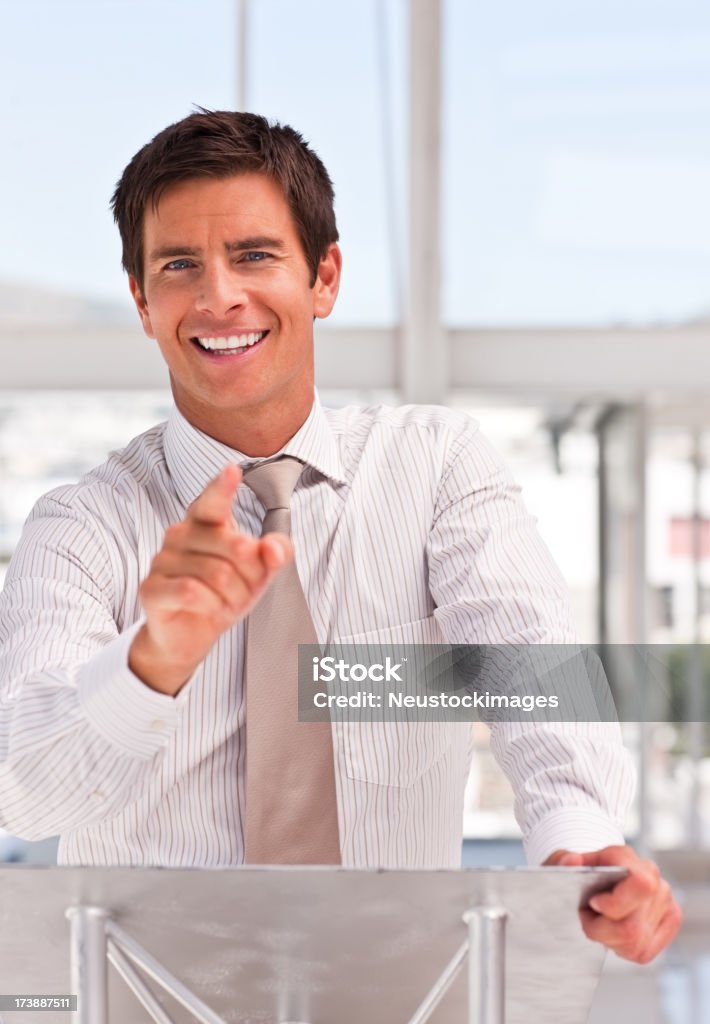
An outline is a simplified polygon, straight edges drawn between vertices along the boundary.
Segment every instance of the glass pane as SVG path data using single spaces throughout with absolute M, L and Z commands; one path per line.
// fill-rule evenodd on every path
M 456 324 L 641 324 L 683 321 L 706 316 L 710 305 L 710 136 L 703 128 L 710 115 L 710 6 L 695 0 L 649 0 L 619 4 L 610 0 L 582 0 L 578 2 L 509 0 L 494 4 L 447 0 L 446 15 L 444 191 L 445 235 L 443 276 L 446 320 Z
M 120 265 L 119 239 L 109 211 L 109 201 L 119 174 L 132 155 L 163 127 L 190 113 L 195 105 L 234 109 L 238 104 L 238 0 L 203 0 L 198 13 L 190 0 L 130 0 L 97 4 L 89 0 L 29 0 L 3 8 L 0 60 L 8 87 L 0 91 L 5 143 L 0 175 L 4 244 L 0 257 L 0 314 L 27 302 L 38 308 L 52 297 L 28 291 L 31 285 L 108 301 L 107 317 L 134 316 Z M 247 105 L 268 117 L 292 123 L 322 156 L 335 183 L 337 212 L 345 254 L 345 275 L 334 322 L 374 324 L 393 322 L 396 314 L 394 274 L 401 274 L 402 246 L 398 235 L 405 204 L 403 185 L 406 7 L 403 0 L 337 3 L 326 10 L 317 0 L 250 0 Z M 400 220 L 391 220 L 396 203 Z
M 323 160 L 335 185 L 337 217 L 344 257 L 344 271 L 340 295 L 330 323 L 378 325 L 394 322 L 397 314 L 397 281 L 403 275 L 403 219 L 405 215 L 407 30 L 406 5 L 402 0 L 348 0 L 328 7 L 328 17 L 320 0 L 259 0 L 250 4 L 253 17 L 249 104 L 266 116 L 290 123 L 303 134 Z
M 21 3 L 3 5 L 0 58 L 5 86 L 0 91 L 0 112 L 4 133 L 3 159 L 0 165 L 0 187 L 4 244 L 0 253 L 0 278 L 14 285 L 6 295 L 0 292 L 0 305 L 13 302 L 16 286 L 39 285 L 88 297 L 108 299 L 129 311 L 128 289 L 120 267 L 120 244 L 109 210 L 109 200 L 120 172 L 136 150 L 164 126 L 189 113 L 195 103 L 211 107 L 234 105 L 236 73 L 236 6 L 233 0 L 202 0 L 199 18 L 189 0 L 162 0 L 95 3 L 90 0 L 25 0 Z

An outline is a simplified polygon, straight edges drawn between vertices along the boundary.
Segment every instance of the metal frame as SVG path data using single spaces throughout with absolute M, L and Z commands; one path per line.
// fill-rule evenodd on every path
M 201 1024 L 226 1024 L 223 1020 L 118 925 L 104 907 L 81 905 L 67 909 L 66 915 L 70 922 L 71 977 L 74 989 L 78 997 L 74 1024 L 109 1024 L 108 989 L 108 963 L 110 962 L 157 1024 L 174 1024 L 173 1019 L 161 1005 L 152 991 L 134 967 L 138 967 L 194 1015 Z
M 117 924 L 108 909 L 93 905 L 79 905 L 67 909 L 66 915 L 70 922 L 70 950 L 72 987 L 78 996 L 74 1024 L 110 1024 L 108 990 L 108 963 L 112 965 L 156 1024 L 175 1024 L 173 1020 L 136 968 L 140 970 L 189 1011 L 200 1024 L 226 1024 L 219 1016 Z M 443 970 L 407 1024 L 426 1024 L 464 966 L 468 963 L 468 1024 L 505 1024 L 505 928 L 507 913 L 503 908 L 494 906 L 471 907 L 461 918 L 468 928 L 468 936 Z

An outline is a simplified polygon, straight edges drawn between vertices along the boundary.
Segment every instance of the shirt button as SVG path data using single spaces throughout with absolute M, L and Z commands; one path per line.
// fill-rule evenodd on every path
M 167 722 L 161 719 L 155 719 L 150 724 L 150 729 L 157 733 L 162 733 L 166 731 L 168 727 Z
M 97 789 L 97 790 L 92 791 L 90 795 L 91 799 L 97 802 L 104 800 L 104 795 L 101 790 Z

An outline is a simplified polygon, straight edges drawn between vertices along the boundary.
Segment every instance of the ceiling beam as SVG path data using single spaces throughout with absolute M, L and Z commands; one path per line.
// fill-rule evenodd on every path
M 710 376 L 710 324 L 686 327 L 619 329 L 456 329 L 445 331 L 444 338 L 450 370 L 442 401 L 453 391 L 470 390 L 541 398 L 560 396 L 628 401 L 660 394 L 670 396 L 704 396 Z M 143 336 L 139 327 L 75 326 L 74 327 L 0 326 L 0 390 L 100 390 L 151 389 L 167 387 L 167 373 L 156 344 Z M 316 335 L 316 373 L 318 386 L 331 390 L 397 389 L 396 331 L 390 328 L 321 328 Z

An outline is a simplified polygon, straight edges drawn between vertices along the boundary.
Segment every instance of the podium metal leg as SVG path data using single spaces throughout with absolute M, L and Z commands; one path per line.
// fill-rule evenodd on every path
M 108 976 L 106 923 L 107 913 L 103 908 L 91 906 L 73 906 L 65 912 L 71 926 L 70 953 L 72 989 L 77 995 L 77 1010 L 74 1016 L 75 1024 L 108 1024 Z
M 125 932 L 111 918 L 106 925 L 106 931 L 110 940 L 111 955 L 116 948 L 164 989 L 193 1014 L 194 1018 L 201 1024 L 225 1024 L 225 1021 L 201 1000 L 185 985 L 176 978 L 154 957 L 143 948 L 138 942 Z M 149 1009 L 150 1005 L 144 1004 Z
M 164 1009 L 152 992 L 141 978 L 130 962 L 109 937 L 108 944 L 108 957 L 110 962 L 127 985 L 136 996 L 139 1001 L 147 1010 L 155 1024 L 174 1024 L 174 1020 Z
M 70 922 L 70 953 L 72 989 L 77 995 L 77 1010 L 74 1016 L 74 1024 L 109 1024 L 108 987 L 108 969 L 109 959 L 143 1005 L 158 1024 L 170 1024 L 171 1018 L 133 967 L 131 961 L 140 967 L 179 1002 L 188 1009 L 201 1024 L 225 1024 L 222 1019 L 114 922 L 106 908 L 79 905 L 67 908 L 66 915 Z
M 469 1009 L 468 1024 L 505 1024 L 505 925 L 507 914 L 502 908 L 485 906 L 469 910 L 463 917 L 469 929 Z
M 467 938 L 446 966 L 441 974 L 407 1024 L 426 1024 L 444 996 L 448 991 L 467 958 L 469 949 L 469 942 Z

